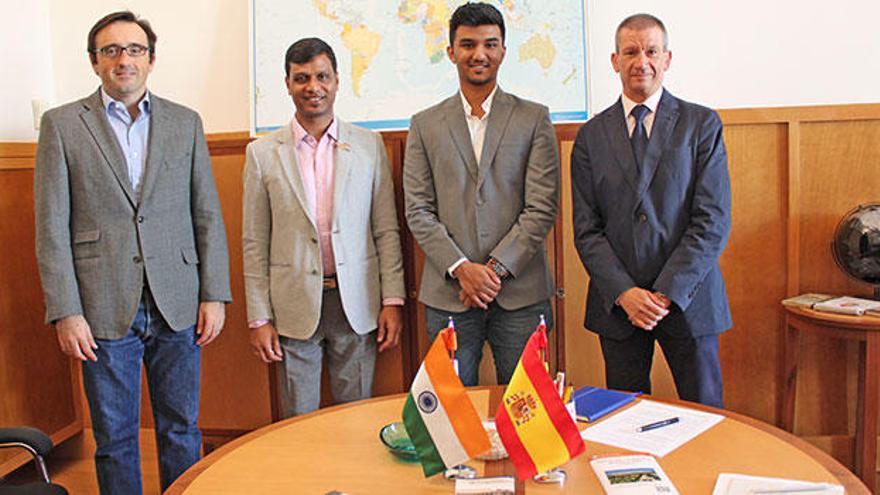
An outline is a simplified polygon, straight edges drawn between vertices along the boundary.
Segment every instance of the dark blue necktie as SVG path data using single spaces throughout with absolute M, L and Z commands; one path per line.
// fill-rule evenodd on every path
M 644 123 L 644 119 L 649 112 L 649 108 L 641 104 L 634 107 L 631 111 L 631 115 L 637 120 L 632 134 L 630 138 L 637 168 L 640 172 L 643 167 L 643 162 L 648 143 L 648 137 Z

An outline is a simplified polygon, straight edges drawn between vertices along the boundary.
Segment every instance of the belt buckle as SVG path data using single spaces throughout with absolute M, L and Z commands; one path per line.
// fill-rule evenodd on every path
M 335 276 L 332 276 L 323 278 L 322 287 L 325 290 L 330 290 L 338 288 L 337 280 Z

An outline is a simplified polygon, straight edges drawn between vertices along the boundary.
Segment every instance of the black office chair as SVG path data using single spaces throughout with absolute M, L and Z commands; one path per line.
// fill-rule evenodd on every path
M 39 475 L 43 481 L 29 483 L 22 485 L 6 485 L 0 484 L 0 495 L 67 495 L 68 491 L 64 487 L 51 483 L 43 457 L 49 453 L 53 447 L 51 439 L 44 433 L 38 429 L 27 427 L 16 427 L 14 428 L 0 428 L 0 449 L 7 448 L 21 448 L 28 451 L 33 457 Z

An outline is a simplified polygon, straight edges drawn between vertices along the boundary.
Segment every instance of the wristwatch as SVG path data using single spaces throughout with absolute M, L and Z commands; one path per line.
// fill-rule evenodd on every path
M 507 278 L 510 274 L 508 270 L 498 260 L 493 257 L 491 257 L 486 265 L 494 271 L 499 278 L 503 279 Z

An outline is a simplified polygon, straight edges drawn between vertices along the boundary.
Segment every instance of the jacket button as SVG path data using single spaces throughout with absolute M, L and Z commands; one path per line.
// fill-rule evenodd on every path
M 144 217 L 142 216 L 138 216 L 137 218 L 137 222 L 139 223 L 143 223 L 144 221 Z
M 142 259 L 140 256 L 134 256 L 132 260 L 133 260 L 134 263 L 141 263 Z
M 638 216 L 640 222 L 644 223 L 647 221 L 647 217 L 646 214 L 642 213 Z

